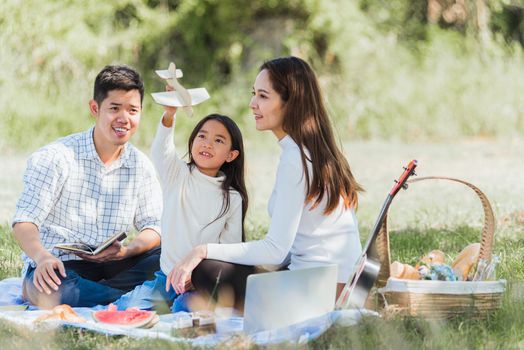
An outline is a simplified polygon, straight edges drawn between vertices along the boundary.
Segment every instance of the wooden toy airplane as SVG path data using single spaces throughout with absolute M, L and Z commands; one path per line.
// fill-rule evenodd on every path
M 174 89 L 173 91 L 159 92 L 151 94 L 155 102 L 161 105 L 183 108 L 188 116 L 192 116 L 193 112 L 192 106 L 196 105 L 206 100 L 210 97 L 206 89 L 202 88 L 186 89 L 179 83 L 177 79 L 183 76 L 183 72 L 179 69 L 177 69 L 175 63 L 171 62 L 167 70 L 157 70 L 155 71 L 158 76 L 166 80 L 167 84 Z

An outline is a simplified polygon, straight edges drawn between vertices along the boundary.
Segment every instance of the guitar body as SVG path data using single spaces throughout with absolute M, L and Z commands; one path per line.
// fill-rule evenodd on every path
M 364 306 L 371 290 L 377 279 L 378 275 L 380 271 L 380 263 L 377 259 L 367 258 L 365 260 L 362 272 L 357 280 L 353 289 L 351 292 L 349 303 L 349 308 L 364 308 Z
M 382 225 L 386 217 L 390 205 L 393 199 L 401 188 L 407 189 L 406 182 L 410 176 L 415 175 L 414 171 L 417 165 L 416 160 L 412 160 L 405 169 L 388 195 L 384 203 L 373 230 L 366 242 L 363 248 L 363 252 L 357 264 L 356 264 L 354 273 L 348 282 L 344 287 L 336 303 L 336 309 L 351 308 L 363 308 L 371 290 L 379 275 L 380 271 L 380 258 L 376 249 L 377 239 Z

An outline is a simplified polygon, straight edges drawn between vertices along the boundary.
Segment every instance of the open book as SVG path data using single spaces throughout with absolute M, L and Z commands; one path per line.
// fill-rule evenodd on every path
M 126 232 L 118 232 L 99 245 L 97 246 L 90 245 L 80 242 L 64 243 L 56 244 L 53 248 L 62 250 L 69 251 L 91 255 L 95 255 L 101 252 L 112 244 L 116 241 L 121 241 L 127 237 Z

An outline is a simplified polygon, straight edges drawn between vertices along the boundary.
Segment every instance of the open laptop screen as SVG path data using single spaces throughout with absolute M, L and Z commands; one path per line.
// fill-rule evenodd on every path
M 244 314 L 244 332 L 252 333 L 284 327 L 320 316 L 334 309 L 336 293 L 337 275 L 337 265 L 316 267 L 290 271 L 273 272 L 250 275 L 247 280 Z

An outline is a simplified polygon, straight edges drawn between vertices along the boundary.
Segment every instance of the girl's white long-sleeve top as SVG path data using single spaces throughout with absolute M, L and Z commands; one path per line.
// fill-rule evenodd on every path
M 338 207 L 327 216 L 323 212 L 326 202 L 326 198 L 315 208 L 311 208 L 311 204 L 305 204 L 306 194 L 306 180 L 300 154 L 300 148 L 289 135 L 279 141 L 282 151 L 277 171 L 276 182 L 268 205 L 269 213 L 271 217 L 269 230 L 264 239 L 243 243 L 222 245 L 216 244 L 207 244 L 207 258 L 248 265 L 277 264 L 282 263 L 289 253 L 290 257 L 289 270 L 332 264 L 338 265 L 338 282 L 343 283 L 347 282 L 361 253 L 361 247 L 357 220 L 353 209 L 345 209 L 341 198 Z M 308 161 L 308 170 L 311 175 L 311 163 Z
M 178 261 L 185 257 L 194 246 L 207 243 L 232 243 L 241 242 L 242 230 L 242 200 L 238 192 L 232 189 L 230 191 L 230 208 L 219 220 L 214 221 L 220 214 L 223 203 L 223 196 L 221 184 L 225 176 L 211 177 L 200 172 L 196 166 L 190 166 L 176 155 L 173 132 L 174 127 L 167 128 L 160 121 L 152 147 L 152 160 L 157 172 L 162 188 L 164 205 L 161 221 L 162 238 L 161 245 L 162 249 L 160 261 L 161 270 L 167 275 Z

